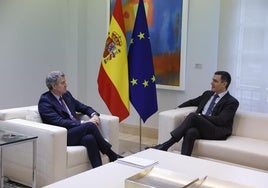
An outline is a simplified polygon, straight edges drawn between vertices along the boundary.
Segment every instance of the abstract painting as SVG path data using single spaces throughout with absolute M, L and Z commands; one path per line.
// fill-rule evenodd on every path
M 153 56 L 154 69 L 156 77 L 157 88 L 164 89 L 184 90 L 184 82 L 186 58 L 186 44 L 188 9 L 188 0 L 144 0 L 148 25 Z M 127 42 L 129 44 L 133 28 L 139 0 L 122 0 Z M 111 0 L 110 5 L 110 12 L 112 13 L 115 1 L 116 0 Z

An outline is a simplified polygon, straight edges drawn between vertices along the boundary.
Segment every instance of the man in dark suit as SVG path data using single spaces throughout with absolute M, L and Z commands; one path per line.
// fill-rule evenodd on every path
M 75 99 L 67 89 L 67 85 L 64 73 L 57 71 L 50 72 L 46 78 L 46 84 L 49 90 L 41 95 L 38 105 L 38 109 L 43 122 L 46 123 L 66 128 L 67 130 L 67 146 L 83 145 L 87 148 L 88 156 L 93 168 L 100 166 L 102 162 L 99 150 L 100 152 L 107 155 L 110 161 L 114 161 L 120 156 L 111 150 L 111 146 L 102 136 L 97 127 L 100 125 L 99 113 L 92 108 L 82 103 Z M 79 112 L 88 116 L 90 118 L 85 121 L 78 120 L 76 117 L 76 112 Z
M 197 106 L 197 111 L 186 116 L 184 121 L 175 129 L 171 133 L 171 138 L 167 141 L 162 144 L 157 145 L 151 148 L 159 149 L 166 151 L 175 143 L 179 141 L 183 138 L 181 154 L 191 156 L 194 144 L 196 139 L 219 140 L 224 140 L 231 135 L 234 116 L 236 112 L 239 105 L 238 100 L 231 96 L 227 89 L 231 81 L 231 77 L 229 73 L 224 71 L 216 71 L 211 83 L 211 90 L 205 91 L 202 95 L 198 97 L 185 102 L 178 106 L 179 107 Z

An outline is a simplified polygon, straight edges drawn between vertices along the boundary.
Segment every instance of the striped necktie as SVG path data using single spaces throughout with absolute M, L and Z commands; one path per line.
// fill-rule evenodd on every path
M 210 104 L 206 113 L 205 114 L 205 115 L 210 116 L 214 107 L 216 103 L 215 104 L 216 99 L 220 96 L 218 94 L 214 94 L 214 95 Z
M 59 98 L 61 105 L 66 112 L 68 112 L 67 108 L 64 101 L 62 97 Z
M 66 112 L 68 112 L 69 116 L 71 120 L 76 120 L 76 119 L 71 113 L 68 109 L 62 97 L 59 98 L 61 105 Z

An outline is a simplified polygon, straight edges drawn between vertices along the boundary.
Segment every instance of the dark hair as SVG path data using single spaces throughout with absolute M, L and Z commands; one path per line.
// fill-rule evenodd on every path
M 231 82 L 231 76 L 228 72 L 224 71 L 217 71 L 213 74 L 217 75 L 221 75 L 221 78 L 222 82 L 227 82 L 226 88 L 227 90 Z

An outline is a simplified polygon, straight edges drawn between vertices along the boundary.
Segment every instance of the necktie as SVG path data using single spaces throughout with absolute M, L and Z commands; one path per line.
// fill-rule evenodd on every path
M 68 112 L 69 116 L 71 120 L 76 120 L 74 116 L 73 118 L 73 116 L 67 108 L 67 107 L 62 97 L 59 98 L 59 99 L 62 106 L 65 111 Z
M 62 97 L 59 98 L 59 99 L 62 106 L 65 111 L 68 112 L 67 108 L 64 102 Z
M 215 105 L 215 103 L 216 99 L 220 96 L 217 94 L 216 93 L 213 97 L 211 102 L 206 113 L 204 114 L 207 115 L 211 115 L 213 109 Z

